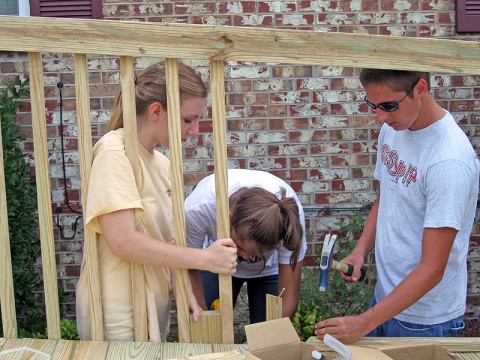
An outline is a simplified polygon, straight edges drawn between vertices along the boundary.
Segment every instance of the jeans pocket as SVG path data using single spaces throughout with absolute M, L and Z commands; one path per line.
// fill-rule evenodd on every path
M 431 336 L 432 330 L 432 325 L 425 325 L 413 324 L 394 319 L 396 321 L 397 333 L 392 336 L 401 337 L 427 337 Z
M 443 332 L 443 336 L 446 337 L 458 337 L 462 329 L 463 330 L 465 328 L 465 324 L 464 321 L 460 320 L 458 323 L 452 324 L 453 326 L 444 329 Z

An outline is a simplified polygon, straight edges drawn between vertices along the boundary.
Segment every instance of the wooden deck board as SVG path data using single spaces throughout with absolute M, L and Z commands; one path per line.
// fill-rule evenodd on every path
M 151 360 L 177 359 L 188 356 L 225 352 L 236 350 L 243 354 L 248 353 L 248 346 L 244 344 L 206 344 L 172 343 L 134 342 L 81 341 L 33 339 L 8 339 L 0 338 L 0 352 L 11 349 L 26 347 L 40 351 L 51 356 L 51 360 L 136 360 L 140 359 Z M 435 343 L 466 360 L 480 360 L 480 338 L 372 338 L 359 340 L 354 345 L 378 348 L 394 346 L 428 343 Z M 26 351 L 0 355 L 0 360 L 45 360 L 45 356 Z M 328 349 L 319 339 L 311 338 L 306 342 L 315 346 L 319 351 L 329 353 Z

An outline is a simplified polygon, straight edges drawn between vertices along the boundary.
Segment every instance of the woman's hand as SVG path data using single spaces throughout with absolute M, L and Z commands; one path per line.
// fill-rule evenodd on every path
M 237 250 L 236 245 L 230 237 L 225 239 L 219 239 L 215 241 L 208 247 L 205 250 L 207 254 L 207 260 L 205 266 L 205 270 L 216 273 L 233 275 L 236 271 L 237 261 Z
M 194 321 L 198 321 L 200 317 L 203 310 L 198 303 L 196 298 L 194 294 L 193 293 L 192 288 L 190 282 L 189 282 L 187 294 L 189 307 L 192 313 L 192 317 Z

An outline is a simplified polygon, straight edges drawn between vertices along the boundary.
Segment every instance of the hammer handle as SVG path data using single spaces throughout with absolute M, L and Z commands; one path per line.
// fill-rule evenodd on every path
M 339 262 L 332 260 L 332 269 L 334 269 L 340 271 L 345 274 L 345 275 L 350 276 L 353 274 L 354 268 L 352 264 L 347 264 Z M 357 281 L 362 281 L 364 280 L 366 276 L 366 272 L 364 267 L 362 267 L 361 270 L 361 276 L 359 280 Z

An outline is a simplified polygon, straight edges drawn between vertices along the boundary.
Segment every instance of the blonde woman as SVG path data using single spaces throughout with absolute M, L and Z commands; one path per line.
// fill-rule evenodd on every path
M 149 340 L 154 341 L 165 341 L 170 326 L 170 297 L 174 281 L 174 269 L 187 268 L 207 270 L 218 273 L 233 274 L 236 267 L 236 247 L 231 239 L 224 239 L 206 252 L 201 250 L 172 245 L 173 236 L 170 170 L 168 158 L 156 150 L 157 146 L 169 147 L 165 68 L 165 64 L 157 63 L 148 68 L 136 78 L 135 92 L 138 140 L 138 152 L 139 174 L 135 174 L 125 153 L 125 141 L 121 97 L 121 93 L 117 94 L 114 111 L 110 120 L 107 134 L 103 136 L 93 148 L 93 161 L 85 213 L 85 226 L 96 232 L 98 243 L 105 339 L 130 341 L 134 340 L 134 330 L 130 262 L 142 264 L 145 272 Z M 198 123 L 206 106 L 207 89 L 198 74 L 186 65 L 179 64 L 180 107 L 182 140 L 198 135 Z M 88 274 L 83 263 L 77 290 L 77 320 L 80 337 L 84 340 L 90 339 L 90 305 L 88 299 Z M 189 302 L 194 318 L 198 318 L 201 310 L 189 288 Z

